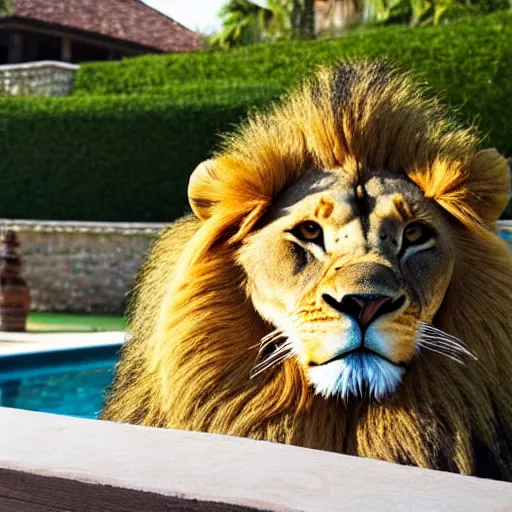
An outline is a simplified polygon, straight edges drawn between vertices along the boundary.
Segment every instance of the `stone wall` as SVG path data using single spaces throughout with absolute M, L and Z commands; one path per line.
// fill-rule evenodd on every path
M 53 96 L 64 96 L 70 93 L 75 73 L 80 66 L 64 62 L 52 61 L 39 61 L 27 63 L 0 65 L 0 93 L 13 96 L 24 95 Z
M 153 239 L 164 226 L 163 224 L 84 222 L 59 222 L 0 219 L 0 231 L 3 235 L 8 228 L 17 231 L 23 265 L 23 274 L 30 288 L 31 294 L 31 309 L 39 311 L 123 314 L 126 296 L 131 289 L 138 270 L 142 264 Z
M 9 229 L 16 231 L 21 245 L 20 251 L 24 266 L 23 274 L 30 287 L 32 300 L 31 308 L 38 311 L 100 313 L 123 314 L 126 298 L 133 285 L 138 270 L 144 261 L 151 243 L 157 234 L 164 228 L 166 224 L 85 222 L 60 222 L 0 219 L 0 235 Z M 499 227 L 501 234 L 512 247 L 512 221 L 501 221 Z

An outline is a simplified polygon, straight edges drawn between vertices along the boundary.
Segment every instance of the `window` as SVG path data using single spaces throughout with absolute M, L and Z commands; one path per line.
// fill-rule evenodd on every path
M 71 52 L 72 56 L 72 62 L 77 63 L 91 61 L 103 61 L 109 59 L 109 50 L 101 47 L 77 42 L 72 42 L 72 48 Z

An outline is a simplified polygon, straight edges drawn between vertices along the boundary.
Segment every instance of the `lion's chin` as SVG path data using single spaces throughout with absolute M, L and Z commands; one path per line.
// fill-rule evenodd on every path
M 400 383 L 405 369 L 394 364 L 374 354 L 368 353 L 353 353 L 341 359 L 337 359 L 322 365 L 309 368 L 309 379 L 316 392 L 326 398 L 337 395 L 346 398 L 353 396 L 359 397 L 366 396 L 379 400 L 383 399 L 390 394 L 394 393 Z

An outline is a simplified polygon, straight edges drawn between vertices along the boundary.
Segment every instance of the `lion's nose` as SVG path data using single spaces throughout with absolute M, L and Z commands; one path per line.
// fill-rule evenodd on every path
M 405 300 L 404 296 L 395 299 L 391 296 L 374 294 L 353 294 L 343 296 L 341 301 L 337 300 L 328 294 L 322 295 L 326 303 L 337 311 L 348 315 L 354 318 L 364 330 L 372 321 L 383 315 L 397 310 L 404 304 Z

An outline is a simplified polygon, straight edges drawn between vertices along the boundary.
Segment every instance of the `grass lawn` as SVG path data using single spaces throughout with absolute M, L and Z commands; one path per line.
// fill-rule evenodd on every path
M 123 317 L 100 315 L 88 315 L 84 314 L 80 315 L 57 313 L 48 313 L 30 312 L 27 323 L 27 331 L 34 332 L 86 332 L 109 331 L 119 331 L 126 329 L 126 324 Z

